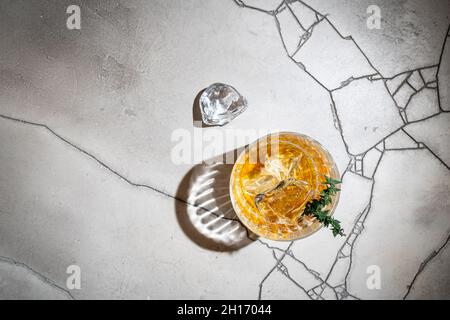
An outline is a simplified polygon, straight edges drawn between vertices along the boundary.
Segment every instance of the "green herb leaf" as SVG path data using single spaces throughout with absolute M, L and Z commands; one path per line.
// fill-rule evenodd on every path
M 332 203 L 332 197 L 341 190 L 335 186 L 341 183 L 341 181 L 325 176 L 325 182 L 322 183 L 328 186 L 327 188 L 321 192 L 320 197 L 321 198 L 310 201 L 306 206 L 304 212 L 305 215 L 312 215 L 321 223 L 326 227 L 330 227 L 333 233 L 333 236 L 338 236 L 336 235 L 345 236 L 344 231 L 341 226 L 339 221 L 330 216 L 328 210 L 323 210 L 326 206 Z

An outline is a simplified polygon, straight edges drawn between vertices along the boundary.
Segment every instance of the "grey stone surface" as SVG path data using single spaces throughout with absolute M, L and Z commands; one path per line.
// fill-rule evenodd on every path
M 348 278 L 348 291 L 357 297 L 368 299 L 402 299 L 407 293 L 407 287 L 414 278 L 419 266 L 428 256 L 432 252 L 442 246 L 445 242 L 450 229 L 450 221 L 448 214 L 450 207 L 450 201 L 447 195 L 450 189 L 447 183 L 450 176 L 448 169 L 444 166 L 430 153 L 425 150 L 410 150 L 406 151 L 387 151 L 380 163 L 375 178 L 375 184 L 370 212 L 364 224 L 364 231 L 356 243 L 353 250 L 358 253 L 353 256 L 351 271 Z M 367 268 L 373 265 L 379 266 L 381 273 L 381 289 L 371 289 L 366 286 Z M 443 298 L 449 298 L 448 292 Z M 412 156 L 415 161 L 410 161 Z
M 375 145 L 386 136 L 399 128 L 403 123 L 394 102 L 385 87 L 382 81 L 372 81 L 365 79 L 352 81 L 350 84 L 333 93 L 333 97 L 337 112 L 341 122 L 343 135 L 349 148 L 349 152 L 353 154 L 359 154 L 366 151 Z
M 434 0 L 430 2 L 418 0 L 396 1 L 384 0 L 375 2 L 370 0 L 355 1 L 349 0 L 331 0 L 327 1 L 317 0 L 306 0 L 305 2 L 324 14 L 328 14 L 330 19 L 344 36 L 352 36 L 375 66 L 383 76 L 389 77 L 404 71 L 436 64 L 438 60 L 449 21 L 450 3 L 446 0 Z M 367 11 L 370 5 L 376 5 L 380 8 L 381 22 L 381 28 L 368 30 L 367 25 L 367 20 L 370 15 Z
M 363 164 L 362 173 L 365 177 L 372 178 L 375 171 L 380 160 L 382 156 L 382 151 L 374 147 L 365 153 L 363 160 Z
M 293 59 L 299 63 L 313 76 L 329 90 L 338 88 L 349 79 L 370 75 L 376 72 L 370 65 L 363 54 L 359 50 L 355 44 L 350 40 L 345 39 L 340 36 L 329 22 L 325 19 L 317 24 L 314 28 L 310 37 L 293 56 Z
M 399 130 L 385 140 L 385 147 L 387 150 L 396 149 L 414 149 L 418 147 L 418 143 L 413 140 L 409 135 L 402 130 Z
M 432 152 L 439 157 L 439 158 L 447 167 L 450 166 L 450 113 L 442 113 L 440 114 L 419 122 L 410 124 L 405 127 L 405 131 L 416 141 L 425 145 Z
M 0 187 L 0 203 L 2 210 L 0 229 L 0 256 L 8 257 L 29 267 L 42 278 L 47 278 L 58 287 L 66 289 L 67 267 L 74 264 L 81 268 L 81 289 L 69 291 L 75 299 L 86 298 L 116 299 L 127 298 L 141 299 L 152 298 L 253 298 L 257 293 L 258 284 L 273 263 L 270 254 L 257 245 L 247 246 L 233 253 L 215 253 L 200 247 L 189 239 L 177 223 L 176 207 L 186 205 L 171 198 L 147 189 L 134 186 L 119 178 L 82 153 L 69 146 L 43 128 L 1 119 L 0 138 L 2 149 L 0 160 L 2 164 L 2 183 Z M 57 295 L 47 289 L 48 296 L 43 289 L 41 298 L 50 298 Z M 8 298 L 8 291 L 1 290 L 2 298 Z M 14 281 L 14 277 L 7 277 L 7 281 Z
M 424 119 L 437 114 L 440 112 L 438 100 L 437 93 L 435 89 L 424 89 L 417 93 L 411 100 L 407 107 L 406 112 L 407 118 L 410 122 L 423 120 Z
M 450 111 L 450 52 L 450 42 L 449 40 L 450 34 L 448 34 L 446 40 L 440 62 L 438 75 L 439 81 L 439 87 L 440 105 L 443 110 Z
M 254 9 L 260 10 L 268 12 L 276 10 L 282 3 L 284 1 L 280 0 L 236 0 L 236 3 L 241 6 L 245 6 L 249 8 Z
M 396 102 L 398 107 L 403 109 L 404 108 L 408 105 L 411 99 L 416 92 L 413 87 L 409 85 L 407 81 L 405 81 L 403 85 L 402 84 L 394 94 L 394 99 Z
M 450 282 L 448 276 L 448 271 L 450 268 L 450 253 L 448 247 L 448 241 L 447 244 L 435 251 L 428 257 L 430 262 L 428 264 L 418 276 L 415 280 L 408 295 L 407 299 L 441 299 L 445 298 L 448 299 L 448 289 L 450 286 Z
M 312 236 L 298 241 L 294 243 L 291 249 L 293 255 L 319 274 L 321 278 L 325 278 L 333 264 L 337 254 L 345 242 L 345 238 L 341 237 L 337 238 L 333 238 L 332 234 L 327 229 L 321 229 Z M 347 172 L 343 179 L 343 185 L 339 204 L 333 216 L 339 220 L 346 231 L 350 230 L 361 211 L 366 207 L 369 200 L 371 187 L 371 181 L 351 172 Z
M 408 80 L 407 80 L 409 85 L 411 85 L 414 90 L 417 91 L 421 89 L 422 89 L 425 84 L 424 81 L 421 76 L 419 71 L 416 70 L 409 76 Z
M 261 299 L 275 299 L 292 300 L 306 300 L 310 297 L 294 283 L 287 275 L 283 273 L 280 266 L 280 269 L 274 270 L 271 275 L 264 284 L 263 289 L 261 295 Z
M 291 56 L 296 53 L 299 47 L 302 43 L 302 37 L 309 35 L 307 31 L 310 26 L 304 27 L 302 23 L 297 19 L 292 10 L 288 9 L 291 8 L 285 5 L 281 11 L 276 15 L 277 22 L 279 23 L 280 29 L 281 38 L 284 46 L 286 47 L 287 53 Z
M 339 133 L 331 125 L 327 131 L 314 124 L 324 121 L 332 124 L 333 118 L 326 92 L 307 75 L 295 69 L 280 48 L 279 35 L 273 23 L 273 17 L 256 12 L 242 10 L 231 0 L 214 3 L 210 1 L 180 2 L 112 3 L 102 1 L 86 3 L 83 7 L 83 26 L 80 32 L 64 28 L 66 14 L 61 17 L 57 12 L 65 12 L 65 3 L 24 5 L 28 10 L 20 10 L 20 0 L 2 10 L 3 22 L 14 32 L 3 29 L 2 46 L 8 49 L 1 61 L 4 80 L 0 84 L 0 101 L 3 114 L 45 124 L 75 144 L 81 146 L 116 171 L 137 183 L 146 184 L 172 195 L 176 193 L 180 181 L 198 161 L 191 160 L 188 164 L 174 164 L 170 155 L 176 142 L 172 136 L 175 130 L 194 131 L 193 102 L 200 90 L 217 81 L 231 84 L 248 99 L 249 109 L 226 127 L 237 140 L 240 134 L 231 129 L 297 131 L 300 126 L 303 132 L 326 144 L 336 157 L 342 171 L 347 160 Z M 242 146 L 237 141 L 222 152 L 229 151 Z M 30 30 L 41 30 L 32 40 Z M 194 46 L 191 37 L 182 35 L 198 35 Z M 286 81 L 292 82 L 293 86 L 285 86 Z M 305 86 L 309 90 L 297 90 Z M 20 21 L 28 19 L 25 25 Z
M 70 299 L 71 295 L 65 289 L 58 286 L 53 283 L 48 279 L 37 273 L 33 269 L 26 265 L 7 258 L 0 257 L 0 297 L 4 300 L 19 300 L 23 299 L 28 300 L 37 300 L 42 299 L 63 300 Z
M 178 298 L 207 299 L 277 299 L 450 298 L 448 279 L 449 191 L 448 44 L 448 1 L 383 1 L 377 4 L 381 10 L 381 29 L 368 29 L 366 25 L 368 1 L 197 0 L 189 1 L 93 1 L 74 1 L 81 7 L 81 31 L 65 28 L 67 1 L 2 1 L 0 9 L 0 299 Z M 252 141 L 238 140 L 246 129 L 255 129 L 251 140 L 272 131 L 296 131 L 314 137 L 330 151 L 338 166 L 343 181 L 340 201 L 334 215 L 344 226 L 346 236 L 334 238 L 327 228 L 296 242 L 277 242 L 255 237 L 240 223 L 231 207 L 228 191 L 230 166 L 205 165 L 200 162 L 228 153 Z M 196 112 L 196 98 L 205 87 L 217 81 L 233 84 L 248 100 L 249 110 L 221 129 L 200 126 Z M 235 140 L 232 145 L 192 145 L 193 157 L 183 164 L 173 160 L 178 132 L 209 137 L 226 133 Z M 367 289 L 367 265 L 379 265 L 381 273 L 381 290 Z M 81 267 L 81 290 L 66 287 L 70 265 Z

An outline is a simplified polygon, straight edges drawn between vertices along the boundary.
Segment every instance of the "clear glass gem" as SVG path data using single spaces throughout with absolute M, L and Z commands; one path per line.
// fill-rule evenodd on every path
M 241 113 L 247 108 L 247 100 L 234 88 L 232 86 L 220 83 L 214 83 L 207 88 L 202 94 L 200 98 L 200 106 L 203 122 L 208 125 L 223 125 L 228 123 Z

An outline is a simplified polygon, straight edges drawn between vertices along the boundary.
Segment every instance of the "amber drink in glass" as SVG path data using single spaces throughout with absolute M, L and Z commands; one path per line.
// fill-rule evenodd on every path
M 293 240 L 307 236 L 318 230 L 322 225 L 313 216 L 304 214 L 304 210 L 307 203 L 320 197 L 320 193 L 327 187 L 323 183 L 327 177 L 339 180 L 339 174 L 336 166 L 331 156 L 325 148 L 312 138 L 298 133 L 288 132 L 282 132 L 263 137 L 246 147 L 240 155 L 234 165 L 230 179 L 230 195 L 234 209 L 241 220 L 251 231 L 260 236 L 274 240 Z M 326 209 L 332 215 L 339 199 L 339 193 L 334 196 L 332 203 Z

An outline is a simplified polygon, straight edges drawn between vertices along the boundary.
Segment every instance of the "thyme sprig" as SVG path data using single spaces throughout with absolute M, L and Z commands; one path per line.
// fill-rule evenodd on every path
M 326 206 L 332 203 L 332 197 L 341 190 L 335 185 L 342 183 L 341 181 L 333 179 L 329 177 L 325 176 L 325 182 L 322 183 L 328 186 L 321 193 L 319 199 L 315 199 L 309 202 L 306 206 L 304 212 L 305 215 L 312 215 L 321 223 L 326 227 L 328 227 L 332 230 L 334 238 L 338 235 L 343 236 L 345 235 L 339 221 L 335 219 L 329 215 L 329 210 L 323 210 Z

